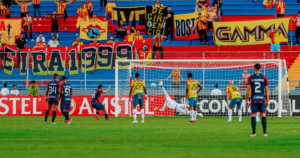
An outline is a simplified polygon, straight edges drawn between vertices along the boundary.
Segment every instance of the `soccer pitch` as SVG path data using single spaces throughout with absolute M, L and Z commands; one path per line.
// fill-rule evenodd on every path
M 284 157 L 291 158 L 299 158 L 300 152 L 300 118 L 268 118 L 268 131 L 269 137 L 263 137 L 261 124 L 257 124 L 257 137 L 250 137 L 251 132 L 250 117 L 244 117 L 242 123 L 238 123 L 238 118 L 234 117 L 232 123 L 225 123 L 228 117 L 212 117 L 198 118 L 196 124 L 187 123 L 189 119 L 188 117 L 145 117 L 145 124 L 140 124 L 140 118 L 138 118 L 139 124 L 131 124 L 133 117 L 110 117 L 111 120 L 105 121 L 103 116 L 98 121 L 93 117 L 73 117 L 73 122 L 69 125 L 63 125 L 63 117 L 58 117 L 55 125 L 43 123 L 44 117 L 0 117 L 0 157 L 13 158 L 51 158 L 55 157 L 68 158 L 86 158 L 97 157 L 112 158 L 116 157 L 121 158 L 135 158 L 139 157 L 146 158 L 178 158 L 197 158 L 201 157 L 214 158 L 250 158 L 261 157 L 280 158 Z

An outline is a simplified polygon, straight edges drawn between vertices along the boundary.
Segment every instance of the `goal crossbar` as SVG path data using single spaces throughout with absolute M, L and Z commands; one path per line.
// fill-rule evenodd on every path
M 118 99 L 118 94 L 119 88 L 118 90 L 118 85 L 119 71 L 118 73 L 119 68 L 118 67 L 119 63 L 125 62 L 126 63 L 130 63 L 129 67 L 131 67 L 131 63 L 155 63 L 159 62 L 164 63 L 174 63 L 172 62 L 187 63 L 195 62 L 204 63 L 216 63 L 220 62 L 224 63 L 237 62 L 243 63 L 242 62 L 262 63 L 269 63 L 267 62 L 273 63 L 277 63 L 278 65 L 278 94 L 277 92 L 278 98 L 278 117 L 281 117 L 282 109 L 282 101 L 281 97 L 282 87 L 282 66 L 281 64 L 282 60 L 280 59 L 229 59 L 223 60 L 225 59 L 220 59 L 204 60 L 200 59 L 194 60 L 136 60 L 132 59 L 132 60 L 117 59 L 116 61 L 115 59 L 115 98 L 116 106 L 115 115 L 117 118 L 119 113 L 117 109 L 119 108 L 118 102 L 119 98 Z

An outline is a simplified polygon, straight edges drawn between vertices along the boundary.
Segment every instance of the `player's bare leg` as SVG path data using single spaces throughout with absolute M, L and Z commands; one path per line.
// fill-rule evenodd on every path
M 50 111 L 52 107 L 52 105 L 48 105 L 45 115 L 45 125 L 47 123 L 47 119 Z
M 54 105 L 53 108 L 52 122 L 52 124 L 56 124 L 55 121 L 56 115 L 56 111 L 58 107 L 58 105 Z
M 239 122 L 240 124 L 242 121 L 242 113 L 241 109 L 238 109 Z
M 131 123 L 137 123 L 137 110 L 135 106 L 133 106 L 133 115 L 134 121 Z
M 105 118 L 107 120 L 109 120 L 107 112 L 105 108 L 105 105 L 103 110 Z

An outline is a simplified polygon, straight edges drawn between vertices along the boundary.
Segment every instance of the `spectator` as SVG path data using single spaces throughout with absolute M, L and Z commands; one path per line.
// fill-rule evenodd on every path
M 216 84 L 215 87 L 215 89 L 211 91 L 211 95 L 214 96 L 222 95 L 221 89 L 220 91 L 218 88 L 218 84 Z
M 104 8 L 102 7 L 107 5 L 107 0 L 100 0 L 100 10 L 101 10 Z M 104 6 L 103 4 L 104 2 Z
M 19 94 L 19 90 L 18 92 L 17 87 L 14 83 L 13 88 L 14 89 L 12 89 L 10 94 L 16 96 L 20 95 Z
M 279 52 L 278 53 L 278 60 L 280 57 L 279 53 L 280 51 L 280 34 L 282 33 L 281 30 L 278 29 L 274 26 L 276 25 L 273 25 L 273 29 L 272 32 L 270 32 L 268 36 L 271 38 L 271 52 Z M 272 58 L 274 58 L 274 54 L 272 53 Z
M 180 76 L 183 81 L 183 78 L 180 70 L 177 69 L 179 68 L 175 68 L 171 73 L 166 79 L 167 80 L 173 76 L 172 88 L 174 89 L 175 88 L 179 89 L 180 87 Z
M 19 6 L 20 4 L 21 10 L 20 18 L 21 16 L 21 18 L 25 17 L 28 12 L 28 6 L 32 4 L 32 2 L 30 3 L 26 3 L 26 1 L 24 1 L 21 3 L 20 3 L 15 0 L 14 0 Z
M 29 34 L 31 41 L 34 41 L 32 34 L 32 19 L 29 15 L 29 13 L 26 13 L 26 17 L 23 18 L 23 27 L 25 31 L 25 39 L 27 40 Z
M 92 19 L 93 13 L 93 4 L 89 1 L 91 0 L 86 0 L 86 3 L 84 4 L 84 8 L 86 8 L 90 19 L 91 17 Z
M 203 35 L 206 42 L 207 45 L 209 45 L 208 41 L 208 37 L 206 31 L 207 18 L 206 18 L 201 15 L 201 11 L 200 13 L 199 11 L 198 16 L 196 20 L 196 24 L 193 29 L 195 30 L 197 26 L 197 32 L 198 32 L 201 44 L 202 46 L 203 44 L 203 37 L 202 37 Z
M 5 5 L 4 6 L 1 0 L 0 2 L 0 11 L 5 10 L 3 9 L 7 9 Z M 3 17 L 1 18 L 6 18 L 8 16 L 4 14 L 0 15 Z
M 28 91 L 29 96 L 41 96 L 39 88 L 37 84 L 36 85 L 36 81 L 32 80 L 31 83 L 31 84 Z
M 160 3 L 160 0 L 156 0 L 156 3 L 152 6 L 154 7 L 161 8 L 159 7 L 164 7 L 163 4 Z
M 98 42 L 96 38 L 94 38 L 91 42 L 90 44 L 93 44 L 98 45 Z
M 207 16 L 208 21 L 207 28 L 207 37 L 208 35 L 210 30 L 213 30 L 213 22 L 216 21 L 217 17 L 217 14 L 215 13 L 213 8 L 212 8 L 210 9 L 209 10 Z
M 120 20 L 119 23 L 117 30 L 116 38 L 120 37 L 119 36 L 124 40 L 124 38 L 126 34 L 127 27 L 126 26 L 122 20 Z
M 58 41 L 59 37 L 59 30 L 58 19 L 57 18 L 53 18 L 52 20 L 51 18 L 51 34 L 53 37 L 54 33 L 55 31 L 56 33 L 56 37 Z M 56 9 L 55 11 L 54 9 L 52 14 L 56 14 Z M 45 42 L 45 40 L 42 41 Z
M 300 31 L 300 11 L 298 11 L 298 14 L 296 18 L 294 19 L 292 16 L 291 18 L 295 23 L 296 21 L 296 45 L 298 46 L 299 45 Z
M 134 37 L 134 41 L 137 41 L 144 40 L 142 35 L 140 34 L 140 30 L 137 30 L 135 36 Z
M 3 0 L 3 4 L 6 8 L 10 9 L 11 7 L 11 0 Z
M 134 37 L 135 33 L 133 33 L 132 32 L 133 29 L 133 32 L 135 32 L 135 30 L 133 26 L 131 30 L 127 30 L 126 34 L 127 32 L 127 34 L 124 38 L 124 42 L 130 42 L 134 41 Z
M 39 42 L 40 38 L 41 38 L 43 42 L 45 42 L 45 38 L 43 36 L 42 32 L 40 32 L 38 37 L 36 39 L 36 43 Z
M 154 36 L 153 40 L 155 41 L 154 44 L 153 48 L 152 59 L 155 59 L 155 54 L 157 50 L 161 53 L 161 59 L 163 59 L 163 51 L 162 44 L 162 40 L 168 38 L 165 36 L 160 34 L 160 32 L 159 32 L 155 35 L 157 36 Z
M 169 34 L 170 36 L 171 41 L 173 41 L 173 37 L 174 31 L 173 33 L 174 27 L 174 12 L 171 11 L 171 7 L 167 7 L 167 11 L 164 16 L 164 18 L 166 21 L 166 27 L 165 29 L 167 38 Z M 169 38 L 165 39 L 167 40 Z
M 223 12 L 221 6 L 223 5 L 222 0 L 214 0 L 213 2 L 213 6 L 217 8 L 215 10 L 218 16 L 218 20 L 221 21 L 221 17 L 223 14 Z
M 201 11 L 207 11 L 209 7 L 207 2 L 206 1 L 204 2 L 203 3 L 201 7 Z
M 100 22 L 102 21 L 98 18 L 97 19 L 97 14 L 95 13 L 94 12 L 92 18 L 89 19 L 90 22 L 95 22 L 93 23 Z
M 5 83 L 4 82 L 3 87 L 1 90 L 1 94 L 2 96 L 6 96 L 9 95 L 9 89 L 7 87 L 7 83 Z
M 77 50 L 80 50 L 80 45 L 81 47 L 83 44 L 80 40 L 79 36 L 76 36 L 76 40 L 77 41 L 73 42 L 72 46 L 77 46 L 79 49 Z
M 251 75 L 247 72 L 247 69 L 244 69 L 244 72 L 243 72 L 241 81 L 239 81 L 239 86 L 242 82 L 241 88 L 240 89 L 242 90 L 246 88 L 247 88 L 247 83 L 248 79 Z
M 48 43 L 48 47 L 58 47 L 59 45 L 59 43 L 56 39 L 54 35 L 53 35 L 51 39 Z
M 77 33 L 80 33 L 80 23 L 83 21 L 88 21 L 89 17 L 88 12 L 86 8 L 84 8 L 84 4 L 82 4 L 81 3 L 80 8 L 77 9 L 77 15 L 78 17 L 76 26 L 77 28 Z
M 24 38 L 22 33 L 20 33 L 19 39 L 18 37 L 15 41 L 15 46 L 19 49 L 17 50 L 22 49 L 28 48 L 27 47 L 27 43 L 25 38 Z
M 276 2 L 276 6 L 277 10 L 276 11 L 277 17 L 284 17 L 285 9 L 285 2 L 284 4 L 283 0 L 280 0 Z
M 200 12 L 201 10 L 202 5 L 201 1 L 197 1 L 196 4 L 195 8 L 195 12 Z
M 117 6 L 116 5 L 113 1 L 114 0 L 110 0 L 110 1 L 111 2 L 107 3 L 106 8 L 106 21 L 109 21 L 110 16 L 111 18 L 112 8 Z
M 33 3 L 34 15 L 34 21 L 38 20 L 36 18 L 36 13 L 37 11 L 39 15 L 39 19 L 40 21 L 43 19 L 41 19 L 40 4 L 40 0 L 33 0 L 32 3 Z
M 46 47 L 45 41 L 44 43 L 40 37 L 39 42 L 37 42 L 35 46 L 34 45 L 33 50 L 40 49 L 45 49 Z
M 56 2 L 55 0 L 51 0 L 57 5 L 57 14 L 63 14 L 64 16 L 64 18 L 62 22 L 61 20 L 61 25 L 63 26 L 65 26 L 65 22 L 68 17 L 66 10 L 66 6 L 73 2 L 74 1 L 67 2 L 63 0 L 60 0 L 60 2 Z M 66 29 L 68 28 L 64 27 L 64 30 L 68 30 Z M 57 38 L 58 40 L 58 37 Z
M 109 41 L 108 39 L 107 43 L 114 43 L 115 41 L 114 42 L 114 37 L 112 36 L 110 36 Z

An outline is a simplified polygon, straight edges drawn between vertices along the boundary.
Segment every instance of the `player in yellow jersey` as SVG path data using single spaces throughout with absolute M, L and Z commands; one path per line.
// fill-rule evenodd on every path
M 201 91 L 202 87 L 198 81 L 193 79 L 192 77 L 192 73 L 188 73 L 188 80 L 186 82 L 186 87 L 187 85 L 186 92 L 186 97 L 188 100 L 188 104 L 190 108 L 190 118 L 191 116 L 190 122 L 192 123 L 196 123 L 197 111 L 197 96 L 200 91 Z M 198 91 L 197 88 L 197 87 L 199 87 Z
M 241 107 L 242 101 L 242 97 L 238 88 L 234 85 L 234 81 L 230 80 L 232 81 L 229 81 L 229 87 L 228 85 L 226 89 L 227 97 L 228 118 L 229 116 L 228 123 L 232 122 L 232 109 L 234 109 L 236 105 L 237 105 L 239 120 L 240 123 L 242 120 L 242 114 Z M 229 99 L 231 95 L 231 100 L 229 103 Z
M 143 94 L 145 91 L 145 100 L 147 100 L 147 92 L 144 81 L 139 78 L 139 73 L 136 73 L 135 75 L 135 79 L 131 81 L 129 96 L 129 100 L 131 100 L 131 95 L 133 91 L 133 113 L 134 121 L 131 123 L 137 123 L 137 110 L 136 108 L 139 104 L 141 111 L 141 116 L 142 120 L 141 123 L 144 123 L 144 116 L 143 99 Z

